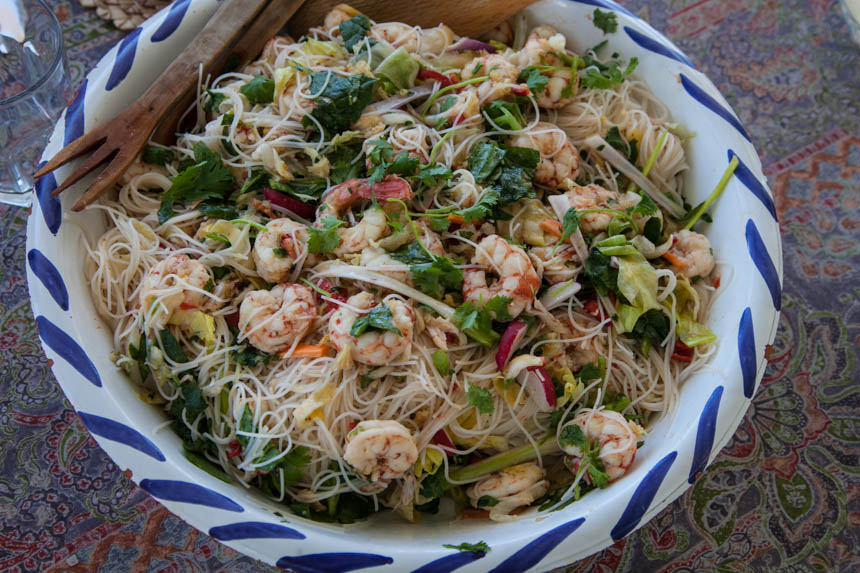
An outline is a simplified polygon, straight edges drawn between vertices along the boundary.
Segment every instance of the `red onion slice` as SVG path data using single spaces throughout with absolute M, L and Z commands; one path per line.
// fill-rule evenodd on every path
M 554 385 L 550 376 L 544 366 L 531 366 L 520 372 L 517 378 L 518 382 L 523 386 L 528 394 L 538 404 L 538 409 L 542 412 L 548 412 L 556 409 L 557 399 Z
M 458 39 L 458 41 L 448 48 L 448 51 L 485 51 L 489 53 L 494 53 L 497 51 L 496 47 L 491 44 L 465 37 Z
M 288 210 L 303 218 L 313 218 L 316 209 L 314 205 L 306 203 L 273 189 L 266 187 L 264 191 L 265 198 L 273 204 Z
M 526 333 L 528 325 L 523 321 L 514 321 L 509 324 L 501 337 L 496 355 L 496 362 L 500 372 L 504 371 L 513 354 L 522 341 Z

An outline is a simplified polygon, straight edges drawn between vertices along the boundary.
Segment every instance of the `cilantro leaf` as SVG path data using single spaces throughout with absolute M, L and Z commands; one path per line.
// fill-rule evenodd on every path
M 565 213 L 562 223 L 562 234 L 559 240 L 559 243 L 565 243 L 579 227 L 581 217 L 575 208 L 571 207 Z
M 611 11 L 602 12 L 599 8 L 595 8 L 593 15 L 593 20 L 594 24 L 598 29 L 602 30 L 604 34 L 613 33 L 617 30 L 617 17 L 615 13 Z
M 327 132 L 339 133 L 349 128 L 351 124 L 357 121 L 365 108 L 373 100 L 373 90 L 376 80 L 362 75 L 342 76 L 327 72 L 317 72 L 312 75 L 310 93 L 319 94 L 315 98 L 316 107 L 310 113 Z M 306 128 L 315 124 L 307 117 L 303 117 L 302 123 Z
M 599 357 L 597 364 L 593 363 L 589 363 L 582 367 L 576 375 L 579 380 L 584 383 L 597 379 L 603 378 L 605 371 L 605 357 Z
M 371 23 L 368 17 L 362 14 L 358 14 L 350 19 L 340 23 L 339 28 L 342 38 L 348 51 L 352 51 L 353 47 L 364 40 L 371 28 Z
M 641 192 L 641 199 L 633 209 L 632 212 L 633 215 L 650 216 L 654 215 L 658 212 L 658 208 L 655 202 L 645 194 Z M 658 232 L 659 230 L 659 219 L 658 221 Z
M 467 301 L 457 308 L 451 318 L 451 322 L 466 334 L 484 346 L 489 347 L 493 345 L 499 338 L 499 334 L 492 329 L 492 318 L 489 312 L 485 309 L 478 309 L 471 301 Z
M 638 142 L 635 138 L 628 141 L 622 136 L 618 127 L 614 126 L 608 130 L 604 138 L 607 143 L 618 151 L 630 161 L 634 166 L 638 157 Z
M 446 491 L 454 487 L 456 487 L 445 479 L 445 471 L 437 471 L 433 474 L 427 475 L 422 479 L 420 492 L 421 496 L 430 499 L 441 497 Z
M 240 93 L 246 97 L 252 105 L 273 103 L 274 98 L 275 84 L 273 80 L 263 75 L 258 75 L 244 85 L 239 89 Z
M 480 413 L 492 413 L 494 410 L 494 406 L 492 394 L 487 390 L 485 389 L 470 383 L 467 393 L 468 404 L 475 406 Z
M 367 153 L 367 157 L 373 165 L 381 165 L 390 161 L 393 156 L 393 146 L 385 139 L 380 138 L 367 142 L 371 149 Z
M 467 551 L 477 553 L 487 553 L 492 549 L 484 541 L 480 541 L 474 544 L 468 543 L 462 543 L 458 545 L 444 544 L 443 547 L 453 549 L 460 551 Z
M 540 67 L 535 66 L 529 66 L 520 71 L 517 81 L 521 83 L 526 83 L 531 93 L 537 95 L 543 93 L 549 80 L 549 77 L 542 75 Z
M 331 216 L 327 216 L 322 219 L 323 228 L 311 227 L 307 227 L 310 235 L 307 244 L 309 252 L 316 254 L 331 253 L 340 243 L 340 237 L 337 232 L 337 228 L 345 224 L 336 218 Z
M 393 316 L 391 311 L 384 303 L 373 308 L 368 312 L 358 317 L 353 324 L 349 334 L 354 337 L 359 336 L 369 329 L 373 329 L 381 331 L 391 331 L 400 334 L 400 330 L 393 325 Z
M 414 176 L 418 170 L 420 162 L 419 158 L 404 151 L 395 158 L 387 168 L 387 172 L 390 174 L 400 175 L 404 177 Z
M 608 63 L 604 63 L 587 54 L 584 58 L 585 64 L 585 68 L 580 80 L 582 87 L 596 89 L 613 89 L 620 84 L 634 71 L 638 64 L 638 57 L 631 58 L 626 68 L 622 70 L 617 61 L 612 61 Z
M 599 488 L 605 488 L 609 482 L 609 476 L 605 471 L 605 467 L 602 460 L 599 456 L 597 451 L 592 451 L 588 457 L 587 471 L 592 480 L 592 483 Z
M 415 286 L 424 293 L 438 299 L 442 297 L 447 289 L 457 291 L 462 290 L 463 276 L 462 270 L 454 266 L 450 259 L 443 257 L 438 257 L 431 263 L 413 264 L 410 268 Z
M 484 308 L 493 313 L 495 320 L 502 322 L 508 322 L 514 319 L 510 314 L 507 306 L 512 300 L 511 298 L 503 295 L 496 295 L 487 302 Z
M 231 220 L 239 217 L 239 213 L 234 207 L 224 204 L 202 204 L 198 206 L 198 210 L 207 218 Z
M 558 440 L 559 445 L 561 448 L 576 447 L 583 451 L 587 449 L 587 440 L 585 435 L 581 428 L 576 423 L 569 423 L 562 428 Z
M 203 142 L 197 142 L 193 148 L 195 164 L 184 169 L 174 177 L 170 188 L 162 194 L 162 201 L 158 213 L 159 222 L 163 224 L 174 215 L 174 205 L 178 204 L 183 205 L 188 202 L 212 199 L 223 199 L 232 191 L 235 184 L 233 177 L 229 170 L 224 164 L 221 156 L 212 151 Z
M 423 163 L 419 165 L 419 170 L 417 174 L 420 183 L 428 187 L 434 187 L 442 181 L 450 179 L 453 175 L 451 169 L 446 165 L 433 162 L 434 163 Z
M 142 160 L 146 163 L 164 166 L 173 161 L 175 157 L 173 152 L 168 148 L 146 145 L 143 150 L 142 156 Z
M 490 218 L 495 207 L 499 204 L 500 198 L 500 194 L 498 190 L 492 187 L 487 189 L 485 193 L 478 202 L 469 207 L 456 212 L 463 217 L 466 223 L 471 223 L 483 221 Z

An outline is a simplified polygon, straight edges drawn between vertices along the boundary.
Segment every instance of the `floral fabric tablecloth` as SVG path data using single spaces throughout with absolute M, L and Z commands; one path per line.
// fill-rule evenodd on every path
M 785 271 L 781 324 L 761 387 L 734 438 L 689 491 L 642 528 L 602 552 L 569 566 L 566 571 L 860 571 L 860 375 L 854 367 L 860 355 L 860 132 L 860 48 L 851 41 L 838 4 L 832 0 L 783 1 L 771 0 L 634 0 L 625 4 L 677 43 L 715 83 L 736 110 L 758 148 L 775 198 L 784 243 Z M 0 565 L 0 571 L 254 571 L 271 569 L 222 545 L 179 520 L 126 478 L 98 447 L 64 397 L 41 350 L 29 303 L 25 277 L 25 211 L 0 205 Z M 123 34 L 74 1 L 48 0 L 62 23 L 75 84 Z

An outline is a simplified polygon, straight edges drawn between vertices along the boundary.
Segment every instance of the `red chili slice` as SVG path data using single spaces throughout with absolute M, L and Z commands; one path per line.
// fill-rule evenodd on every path
M 429 79 L 440 82 L 443 88 L 453 84 L 450 78 L 439 72 L 429 69 L 420 69 L 417 76 L 419 80 Z
M 511 88 L 512 93 L 518 96 L 523 96 L 527 97 L 527 96 L 531 95 L 530 89 L 526 86 L 519 85 L 521 86 L 516 86 Z
M 233 458 L 239 456 L 242 452 L 242 447 L 238 440 L 233 439 L 228 445 L 231 449 L 228 453 L 228 458 Z

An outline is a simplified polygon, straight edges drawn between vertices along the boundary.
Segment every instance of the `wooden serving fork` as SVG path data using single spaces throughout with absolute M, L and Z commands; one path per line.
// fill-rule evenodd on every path
M 53 194 L 59 194 L 104 163 L 109 162 L 81 197 L 73 205 L 72 210 L 80 211 L 112 187 L 139 154 L 160 122 L 169 123 L 168 129 L 172 129 L 187 106 L 177 103 L 192 100 L 201 64 L 204 75 L 218 69 L 234 48 L 239 57 L 249 59 L 261 51 L 266 41 L 277 33 L 305 0 L 226 0 L 201 31 L 149 88 L 130 106 L 106 123 L 91 130 L 62 149 L 36 173 L 38 178 L 90 151 L 90 156 L 56 188 Z M 241 45 L 236 45 L 241 37 Z

